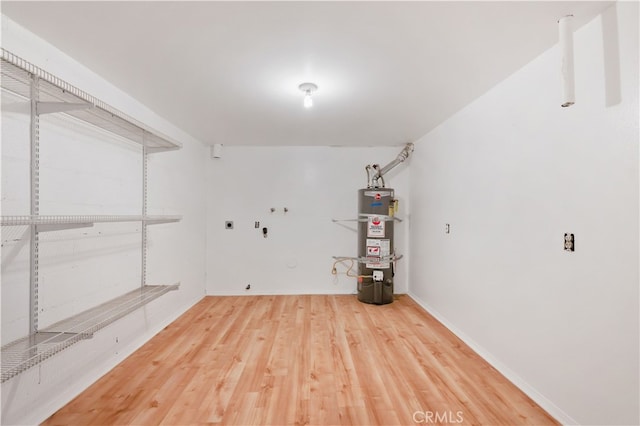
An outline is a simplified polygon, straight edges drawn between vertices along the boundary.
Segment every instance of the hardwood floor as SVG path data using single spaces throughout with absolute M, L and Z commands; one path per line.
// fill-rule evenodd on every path
M 407 296 L 401 296 L 392 304 L 378 306 L 359 303 L 354 296 L 341 295 L 333 296 L 294 296 L 206 297 L 119 365 L 46 421 L 45 425 L 154 424 L 184 425 L 213 423 L 244 425 L 286 425 L 299 424 L 336 425 L 480 424 L 484 425 L 557 424 L 551 417 Z

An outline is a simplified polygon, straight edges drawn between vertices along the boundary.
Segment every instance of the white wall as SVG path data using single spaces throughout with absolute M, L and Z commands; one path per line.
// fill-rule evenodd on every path
M 203 145 L 64 54 L 3 16 L 2 21 L 2 47 L 58 76 L 155 129 L 183 143 L 182 150 L 148 156 L 148 214 L 181 214 L 181 223 L 149 226 L 148 284 L 181 284 L 179 291 L 169 293 L 95 334 L 93 339 L 79 343 L 20 375 L 2 384 L 2 424 L 32 424 L 43 420 L 115 365 L 205 295 L 205 163 L 207 151 Z M 41 117 L 41 214 L 141 214 L 141 148 L 62 115 Z M 140 224 L 101 224 L 91 228 L 42 234 L 39 295 L 43 326 L 140 286 Z M 28 111 L 22 101 L 4 93 L 2 109 L 2 214 L 28 214 Z M 26 335 L 28 320 L 28 234 L 25 228 L 3 228 L 2 275 L 2 343 Z
M 638 39 L 638 4 L 622 3 L 576 33 L 577 104 L 569 109 L 559 108 L 559 51 L 551 49 L 418 142 L 409 170 L 403 165 L 388 178 L 401 203 L 397 251 L 410 255 L 411 263 L 400 260 L 395 292 L 409 292 L 562 421 L 590 424 L 638 424 L 638 414 Z M 208 159 L 208 151 L 189 136 L 57 50 L 3 17 L 2 46 L 185 144 L 181 151 L 154 155 L 150 161 L 150 213 L 182 213 L 183 222 L 150 229 L 149 282 L 182 282 L 180 291 L 165 296 L 101 332 L 2 385 L 2 423 L 38 423 L 95 380 L 204 295 L 205 269 L 207 294 L 353 293 L 355 281 L 341 276 L 335 285 L 330 272 L 333 255 L 356 255 L 355 232 L 330 220 L 356 217 L 356 190 L 365 183 L 364 164 L 390 161 L 401 148 L 225 148 L 222 159 Z M 562 249 L 563 232 L 576 233 L 577 252 L 565 253 Z M 270 229 L 267 240 L 252 225 L 257 220 Z M 78 158 L 70 156 L 67 166 L 78 174 Z M 235 230 L 224 230 L 224 220 L 235 220 Z M 444 223 L 451 223 L 452 234 L 444 235 Z
M 357 256 L 356 222 L 333 223 L 331 219 L 353 219 L 357 217 L 357 190 L 366 186 L 365 165 L 373 163 L 386 164 L 397 156 L 403 146 L 379 148 L 283 147 L 225 147 L 222 158 L 207 160 L 207 242 L 207 293 L 212 295 L 231 294 L 355 294 L 356 280 L 339 274 L 336 281 L 331 273 L 332 256 Z M 401 201 L 398 217 L 403 218 L 408 211 L 408 162 L 391 170 L 385 183 L 396 190 L 396 197 Z M 395 285 L 395 293 L 405 293 L 407 289 L 407 260 L 402 258 L 398 263 Z M 406 230 L 409 222 L 396 223 L 396 253 L 407 255 Z M 234 230 L 227 230 L 224 225 L 226 220 L 234 220 Z M 268 238 L 262 236 L 261 227 L 268 227 Z M 255 229 L 254 221 L 260 221 L 260 229 Z M 271 207 L 277 208 L 275 213 L 270 212 Z M 347 269 L 339 266 L 338 270 L 343 272 Z M 251 283 L 251 291 L 244 290 Z M 290 212 L 283 213 L 286 206 Z
M 560 52 L 555 46 L 418 141 L 411 169 L 411 294 L 519 386 L 526 390 L 562 422 L 588 424 L 639 424 L 639 284 L 638 61 L 638 3 L 621 2 L 575 33 L 576 105 L 561 109 Z M 563 233 L 575 233 L 576 252 L 563 252 Z M 444 233 L 446 222 L 451 224 L 451 234 Z

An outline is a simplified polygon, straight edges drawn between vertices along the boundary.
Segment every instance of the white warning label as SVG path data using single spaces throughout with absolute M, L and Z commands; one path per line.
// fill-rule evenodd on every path
M 372 216 L 368 218 L 367 237 L 376 237 L 385 238 L 385 221 L 381 217 L 377 216 Z
M 369 268 L 386 269 L 390 267 L 390 262 L 381 262 L 380 259 L 390 256 L 390 240 L 386 239 L 367 239 L 366 242 L 367 251 L 367 255 L 368 261 L 365 266 Z

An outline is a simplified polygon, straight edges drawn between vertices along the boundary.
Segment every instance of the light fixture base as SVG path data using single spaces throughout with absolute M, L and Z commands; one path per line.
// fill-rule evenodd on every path
M 319 87 L 315 84 L 310 82 L 306 82 L 299 85 L 299 90 L 306 93 L 311 93 L 315 92 L 318 88 Z

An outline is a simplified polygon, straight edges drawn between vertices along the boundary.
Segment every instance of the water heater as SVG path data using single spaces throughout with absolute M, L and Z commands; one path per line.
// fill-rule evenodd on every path
M 367 187 L 358 191 L 358 250 L 357 297 L 360 302 L 375 304 L 387 304 L 393 302 L 394 289 L 395 261 L 400 258 L 395 254 L 394 241 L 394 229 L 395 215 L 398 205 L 394 190 L 390 188 L 386 188 L 383 176 L 390 170 L 407 159 L 415 147 L 412 143 L 408 143 L 396 158 L 383 168 L 376 164 L 366 166 L 368 182 Z
M 394 214 L 397 203 L 394 196 L 394 190 L 389 188 L 367 188 L 358 190 L 358 277 L 357 290 L 358 300 L 366 303 L 379 304 L 392 303 L 394 291 L 393 286 L 395 252 L 394 247 Z

